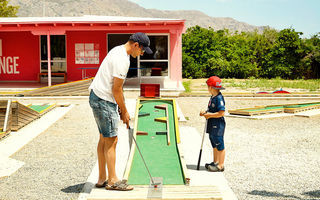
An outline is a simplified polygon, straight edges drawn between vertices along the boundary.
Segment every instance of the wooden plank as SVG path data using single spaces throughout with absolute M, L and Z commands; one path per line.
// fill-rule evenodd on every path
M 168 112 L 168 106 L 166 105 L 165 111 L 166 109 L 166 113 L 167 121 L 166 119 L 167 131 L 167 145 L 170 145 L 170 131 L 169 120 L 170 120 Z
M 80 90 L 84 90 L 88 91 L 88 89 L 89 85 L 81 85 L 77 86 L 69 86 L 69 87 L 53 89 L 44 91 L 40 91 L 37 93 L 35 93 L 39 95 L 42 94 L 55 94 L 71 92 L 79 92 Z
M 179 156 L 182 169 L 183 174 L 184 176 L 185 184 L 188 185 L 190 184 L 190 178 L 186 164 L 184 157 L 183 149 L 181 145 L 180 134 L 180 132 L 178 122 L 177 111 L 176 102 L 174 98 L 173 102 L 173 106 L 174 120 L 175 128 L 176 138 L 178 154 Z
M 91 83 L 93 78 L 88 79 L 84 80 L 83 80 L 60 84 L 52 86 L 45 87 L 27 91 L 20 93 L 17 95 L 32 96 L 47 96 L 54 95 L 54 93 L 59 93 L 68 92 L 63 90 L 65 90 L 65 89 L 69 90 L 73 90 L 78 87 L 81 88 L 88 88 Z
M 196 186 L 174 185 L 170 186 L 164 185 L 162 189 L 162 199 L 167 200 L 210 200 L 222 200 L 222 195 L 219 188 L 215 186 Z M 93 189 L 87 199 L 90 200 L 141 200 L 148 199 L 148 186 L 134 186 L 134 190 L 127 192 L 102 190 L 100 189 Z
M 142 131 L 138 131 L 137 130 L 136 135 L 148 135 L 148 132 Z

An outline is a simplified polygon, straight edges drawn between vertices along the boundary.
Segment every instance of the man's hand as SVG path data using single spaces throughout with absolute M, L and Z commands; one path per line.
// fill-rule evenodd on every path
M 124 112 L 126 113 L 121 113 L 120 117 L 123 122 L 123 123 L 127 125 L 127 128 L 129 128 L 129 126 L 130 116 L 128 112 Z

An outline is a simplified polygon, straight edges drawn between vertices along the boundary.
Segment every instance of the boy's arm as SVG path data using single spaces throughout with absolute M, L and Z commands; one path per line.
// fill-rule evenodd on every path
M 225 112 L 224 110 L 220 110 L 220 111 L 213 113 L 208 112 L 203 115 L 206 119 L 215 118 L 219 118 L 224 116 Z

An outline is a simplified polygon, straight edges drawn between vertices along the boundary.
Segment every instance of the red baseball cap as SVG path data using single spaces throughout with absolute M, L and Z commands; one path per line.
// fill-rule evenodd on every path
M 223 90 L 226 89 L 222 87 L 221 79 L 219 77 L 215 76 L 211 76 L 206 82 L 208 86 L 213 87 L 215 89 Z

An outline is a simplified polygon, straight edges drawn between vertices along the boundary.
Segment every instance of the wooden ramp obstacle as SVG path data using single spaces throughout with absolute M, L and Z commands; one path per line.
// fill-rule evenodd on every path
M 33 105 L 32 104 L 28 105 L 24 105 L 20 103 L 17 101 L 12 101 L 10 105 L 9 111 L 7 109 L 7 105 L 10 100 L 4 100 L 0 101 L 0 127 L 3 127 L 6 121 L 6 116 L 8 112 L 9 112 L 8 122 L 6 123 L 10 124 L 6 127 L 10 127 L 10 130 L 15 131 L 16 131 L 28 124 L 34 120 L 39 118 L 44 114 L 52 109 L 56 106 L 55 104 L 51 104 Z M 3 131 L 5 130 L 4 128 Z
M 61 84 L 45 87 L 39 88 L 22 92 L 21 92 L 15 95 L 17 96 L 87 96 L 89 95 L 89 91 L 88 89 L 91 83 L 92 83 L 93 77 L 88 79 Z
M 240 115 L 249 116 L 264 115 L 280 113 L 289 113 L 294 114 L 300 112 L 316 109 L 320 109 L 320 102 L 315 102 L 311 103 L 291 104 L 278 105 L 262 106 L 258 106 L 254 108 L 249 108 L 232 110 L 228 110 L 229 114 Z

